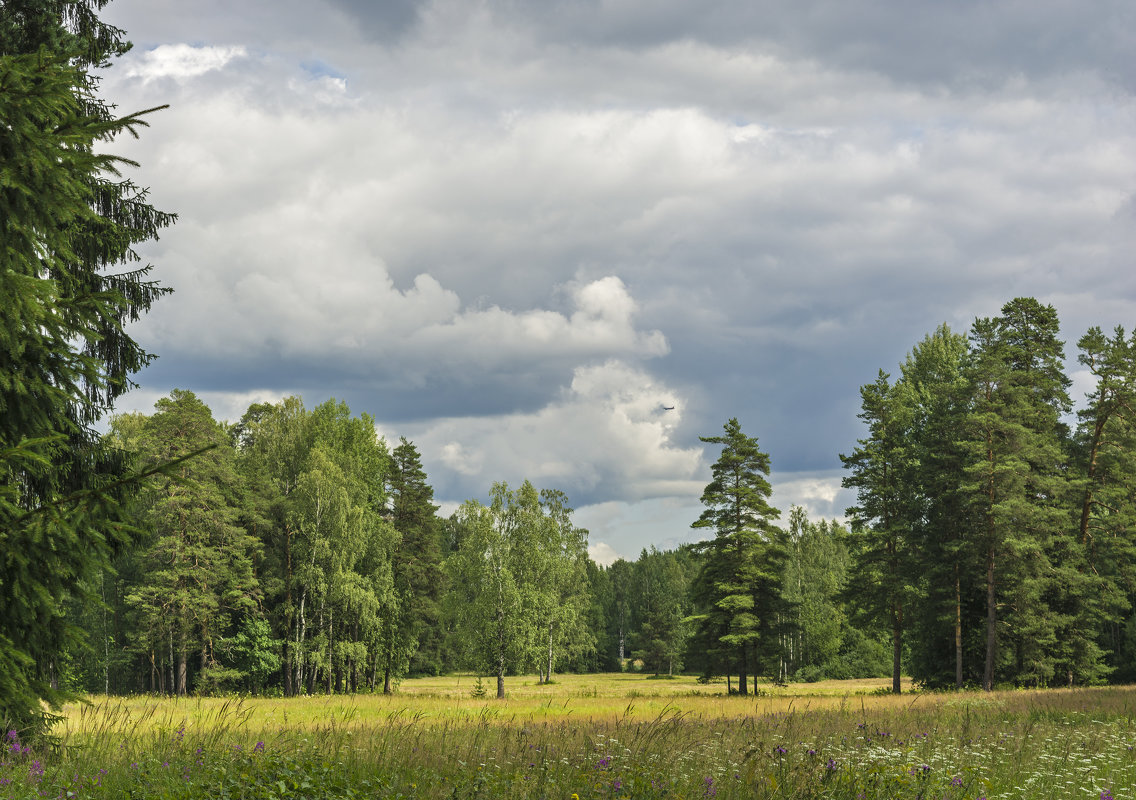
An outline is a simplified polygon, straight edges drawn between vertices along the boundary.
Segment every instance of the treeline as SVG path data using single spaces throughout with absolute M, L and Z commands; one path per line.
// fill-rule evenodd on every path
M 664 676 L 693 669 L 709 676 L 730 671 L 695 635 L 701 603 L 693 589 L 708 560 L 698 547 L 643 552 L 638 559 L 600 567 L 587 557 L 587 532 L 574 525 L 567 498 L 560 491 L 494 484 L 488 505 L 470 499 L 448 518 L 441 518 L 415 445 L 403 439 L 392 449 L 376 435 L 373 420 L 331 400 L 309 411 L 298 398 L 252 406 L 236 425 L 221 424 L 192 392 L 176 390 L 150 413 L 114 417 L 105 444 L 121 451 L 135 473 L 174 463 L 147 477 L 130 511 L 136 547 L 123 549 L 82 596 L 102 599 L 73 605 L 70 620 L 86 632 L 89 647 L 74 646 L 58 662 L 59 678 L 71 688 L 90 692 L 315 692 L 392 691 L 402 677 L 468 669 L 496 679 L 501 694 L 506 676 L 528 671 L 547 681 L 555 672 L 638 669 Z M 785 597 L 775 677 L 806 679 L 876 675 L 887 669 L 885 646 L 849 624 L 852 614 L 840 596 L 849 565 L 846 531 L 834 522 L 811 522 L 796 508 L 783 538 L 786 554 L 777 590 Z
M 1074 415 L 1055 310 L 1030 298 L 1018 298 L 962 336 L 942 326 L 912 348 L 895 379 L 883 372 L 861 390 L 866 435 L 843 461 L 858 501 L 849 511 L 850 529 L 791 508 L 786 527 L 768 502 L 770 459 L 733 419 L 705 443 L 721 446 L 695 527 L 709 529 L 705 540 L 670 552 L 644 551 L 637 560 L 599 567 L 587 557 L 587 532 L 574 525 L 567 497 L 557 490 L 493 485 L 488 505 L 471 500 L 443 520 L 414 445 L 403 439 L 392 449 L 376 435 L 373 420 L 331 400 L 309 412 L 297 398 L 251 407 L 237 425 L 221 425 L 192 393 L 177 390 L 151 414 L 116 417 L 106 441 L 130 456 L 134 472 L 175 461 L 148 479 L 132 510 L 137 548 L 119 550 L 115 563 L 77 597 L 101 596 L 106 604 L 76 603 L 72 616 L 96 646 L 61 661 L 61 673 L 84 690 L 169 692 L 241 690 L 283 692 L 391 691 L 401 677 L 467 669 L 495 679 L 501 695 L 507 674 L 629 669 L 728 677 L 742 694 L 756 675 L 782 681 L 891 675 L 897 692 L 901 673 L 926 686 L 1072 685 L 1136 679 L 1136 492 L 1136 403 L 1136 341 L 1119 328 L 1109 337 L 1095 327 L 1080 339 L 1078 360 L 1095 380 L 1084 407 Z
M 848 472 L 844 485 L 857 490 L 858 502 L 852 510 L 854 563 L 849 589 L 875 622 L 891 632 L 896 686 L 901 667 L 927 686 L 1064 685 L 1136 680 L 1136 460 L 1136 340 L 1119 327 L 1109 336 L 1094 326 L 1078 342 L 1077 361 L 1094 381 L 1084 406 L 1074 416 L 1056 310 L 1029 297 L 1008 302 L 997 317 L 977 319 L 966 336 L 941 327 L 914 346 L 894 380 L 884 372 L 860 390 L 867 434 L 850 456 L 841 457 Z

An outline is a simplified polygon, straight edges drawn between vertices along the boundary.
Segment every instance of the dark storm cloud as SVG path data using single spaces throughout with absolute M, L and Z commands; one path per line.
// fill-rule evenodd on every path
M 329 0 L 329 4 L 344 11 L 353 19 L 361 23 L 366 34 L 380 41 L 385 42 L 396 40 L 410 31 L 418 20 L 421 3 L 416 0 L 383 0 L 377 3 L 372 0 Z
M 545 42 L 581 47 L 612 47 L 637 50 L 689 39 L 727 48 L 760 48 L 793 58 L 803 58 L 849 69 L 879 72 L 899 82 L 986 83 L 1021 74 L 1041 76 L 1080 71 L 1095 71 L 1132 89 L 1136 88 L 1136 6 L 1127 0 L 1100 0 L 1087 5 L 1083 0 L 959 0 L 947 3 L 936 0 L 802 0 L 790 4 L 773 0 L 705 0 L 696 4 L 681 0 L 549 0 L 537 3 L 516 0 L 458 1 L 369 3 L 364 0 L 334 0 L 333 5 L 346 10 L 380 41 L 408 32 L 427 11 L 441 25 L 462 26 L 472 17 L 488 15 L 495 26 L 526 29 Z

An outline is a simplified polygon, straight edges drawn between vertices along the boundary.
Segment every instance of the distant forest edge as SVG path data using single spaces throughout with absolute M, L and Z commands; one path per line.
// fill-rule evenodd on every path
M 403 439 L 392 449 L 375 435 L 373 421 L 332 400 L 308 411 L 297 398 L 252 406 L 236 425 L 220 425 L 196 396 L 180 389 L 158 403 L 155 414 L 116 416 L 106 439 L 140 470 L 207 447 L 214 448 L 148 480 L 133 507 L 142 545 L 123 552 L 99 580 L 105 604 L 75 607 L 72 618 L 96 647 L 75 649 L 60 661 L 60 674 L 86 691 L 391 691 L 402 676 L 468 669 L 495 679 L 501 694 L 508 674 L 638 669 L 655 674 L 733 675 L 738 692 L 751 691 L 750 675 L 782 681 L 876 676 L 906 673 L 925 686 L 1080 685 L 1136 678 L 1134 428 L 1136 342 L 1118 328 L 1110 338 L 1094 327 L 1079 342 L 1079 360 L 1097 380 L 1074 427 L 1056 311 L 1032 299 L 1017 298 L 963 336 L 943 326 L 914 346 L 894 381 L 885 372 L 861 389 L 866 436 L 844 461 L 846 485 L 858 493 L 848 529 L 834 521 L 813 521 L 794 506 L 785 529 L 768 503 L 770 459 L 733 419 L 705 443 L 721 447 L 695 528 L 707 528 L 704 542 L 601 567 L 587 558 L 587 533 L 573 524 L 567 497 L 557 490 L 493 485 L 489 506 L 470 499 L 448 519 L 440 518 L 415 445 Z

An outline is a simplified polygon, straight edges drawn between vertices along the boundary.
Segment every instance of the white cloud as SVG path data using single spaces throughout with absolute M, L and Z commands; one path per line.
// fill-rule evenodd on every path
M 695 476 L 701 462 L 701 446 L 685 446 L 673 438 L 675 428 L 681 420 L 681 410 L 665 411 L 663 405 L 681 404 L 683 398 L 641 369 L 613 359 L 602 364 L 576 367 L 571 383 L 554 402 L 534 412 L 506 414 L 492 417 L 442 419 L 412 428 L 408 434 L 425 453 L 437 453 L 443 466 L 457 474 L 457 485 L 448 487 L 450 496 L 464 488 L 468 496 L 484 496 L 492 482 L 503 480 L 514 486 L 527 478 L 540 488 L 555 488 L 567 492 L 570 502 L 578 502 L 580 497 L 617 496 L 633 499 L 687 494 L 701 490 Z
M 182 80 L 200 76 L 212 71 L 222 70 L 234 59 L 247 57 L 248 53 L 243 46 L 196 46 L 181 43 L 160 45 L 126 62 L 122 74 L 126 77 L 140 78 L 145 82 L 167 77 Z
M 626 557 L 618 552 L 605 542 L 595 542 L 588 545 L 588 554 L 592 561 L 602 566 L 608 566 L 617 560 Z

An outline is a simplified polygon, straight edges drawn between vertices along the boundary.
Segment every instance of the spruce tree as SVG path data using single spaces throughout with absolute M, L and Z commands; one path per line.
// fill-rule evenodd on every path
M 393 451 L 389 478 L 390 518 L 399 538 L 393 554 L 394 587 L 398 600 L 392 635 L 398 638 L 399 646 L 390 650 L 408 653 L 408 668 L 411 673 L 438 674 L 442 668 L 442 642 L 439 605 L 444 586 L 441 556 L 440 522 L 436 515 L 438 506 L 433 503 L 433 489 L 428 483 L 416 445 L 401 437 L 399 445 Z M 384 691 L 389 693 L 392 663 L 385 668 Z
M 98 96 L 94 68 L 128 48 L 119 30 L 100 24 L 96 12 L 105 3 L 20 0 L 5 3 L 0 21 L 0 201 L 0 395 L 0 600 L 6 611 L 0 624 L 0 720 L 18 729 L 41 730 L 46 720 L 39 699 L 55 704 L 64 697 L 56 690 L 58 654 L 81 637 L 65 616 L 67 604 L 98 603 L 99 576 L 117 551 L 132 541 L 125 506 L 130 484 L 121 480 L 126 457 L 102 446 L 93 425 L 131 385 L 130 377 L 152 358 L 126 332 L 125 325 L 141 316 L 165 290 L 146 279 L 147 268 L 122 267 L 138 261 L 134 246 L 153 237 L 174 218 L 149 206 L 145 191 L 121 176 L 121 169 L 133 163 L 103 152 L 106 144 L 123 131 L 135 135 L 146 122 L 139 113 L 118 118 Z

